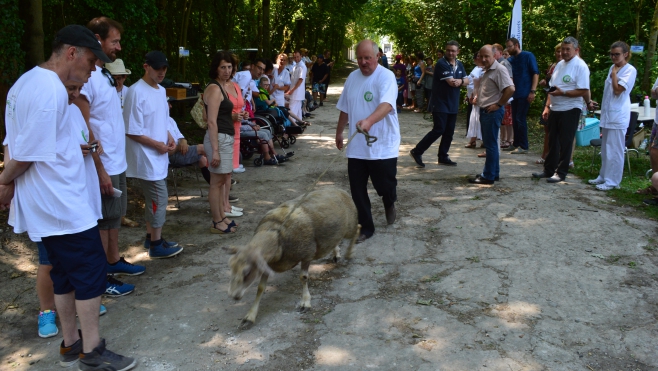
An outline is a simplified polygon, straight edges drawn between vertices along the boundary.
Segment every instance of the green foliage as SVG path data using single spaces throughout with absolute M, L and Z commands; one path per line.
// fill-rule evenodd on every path
M 3 50 L 0 54 L 0 85 L 10 85 L 18 78 L 23 71 L 24 59 L 24 52 L 20 49 L 20 44 L 23 33 L 23 24 L 18 15 L 18 0 L 0 0 L 0 7 L 4 10 L 0 14 L 0 32 L 3 36 L 0 39 L 0 50 Z

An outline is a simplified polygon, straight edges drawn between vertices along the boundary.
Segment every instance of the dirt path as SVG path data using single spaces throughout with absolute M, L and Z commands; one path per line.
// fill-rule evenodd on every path
M 282 201 L 299 196 L 316 178 L 336 155 L 333 138 L 338 114 L 335 105 L 340 89 L 336 83 L 325 106 L 314 112 L 313 124 L 291 148 L 296 155 L 283 166 L 255 168 L 249 162 L 234 191 L 246 213 L 235 236 L 209 235 L 210 218 L 206 197 L 200 197 L 193 171 L 183 173 L 180 210 L 171 197 L 165 236 L 186 246 L 178 258 L 151 262 L 144 252 L 142 229 L 121 229 L 121 251 L 131 261 L 146 265 L 146 275 L 124 280 L 138 286 L 131 296 L 102 300 L 110 312 L 101 318 L 102 333 L 112 350 L 138 358 L 140 370 L 443 370 L 658 370 L 658 262 L 655 221 L 646 220 L 630 209 L 618 208 L 613 200 L 571 176 L 566 183 L 554 185 L 529 179 L 538 155 L 502 155 L 501 181 L 492 186 L 471 186 L 464 177 L 480 173 L 484 161 L 475 156 L 481 150 L 465 149 L 464 129 L 461 118 L 450 155 L 458 167 L 439 167 L 435 161 L 436 144 L 425 155 L 426 169 L 417 169 L 407 153 L 432 125 L 420 115 L 405 112 L 400 115 L 402 138 L 398 168 L 398 221 L 387 228 L 382 205 L 370 189 L 377 230 L 373 238 L 358 246 L 351 262 L 316 261 L 311 267 L 312 312 L 301 315 L 294 310 L 301 296 L 298 269 L 271 277 L 254 327 L 245 331 L 236 330 L 256 294 L 253 286 L 239 303 L 228 298 L 228 257 L 220 247 L 247 243 L 262 215 Z M 10 232 L 4 224 L 0 254 L 0 370 L 55 370 L 60 338 L 38 339 L 36 321 L 38 305 L 34 288 L 37 260 L 36 246 Z M 332 185 L 349 190 L 344 157 L 333 164 L 318 186 Z

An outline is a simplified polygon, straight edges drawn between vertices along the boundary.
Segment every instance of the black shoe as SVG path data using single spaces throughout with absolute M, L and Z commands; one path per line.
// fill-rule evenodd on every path
M 387 223 L 388 224 L 390 225 L 394 223 L 396 219 L 396 211 L 395 204 L 392 204 L 391 206 L 385 209 L 385 211 Z
M 643 203 L 650 206 L 658 206 L 658 198 L 653 198 L 651 199 L 647 199 L 643 200 Z
M 457 164 L 457 163 L 453 161 L 448 158 L 448 159 L 443 160 L 439 160 L 438 163 L 442 165 L 451 166 L 456 166 Z
M 557 183 L 561 182 L 565 180 L 565 178 L 560 177 L 557 173 L 552 176 L 546 179 L 548 180 L 545 180 L 549 183 Z
M 549 178 L 553 175 L 546 174 L 545 172 L 539 172 L 535 173 L 532 173 L 532 177 L 535 178 Z
M 482 174 L 479 174 L 475 175 L 475 178 L 481 178 L 482 176 Z M 498 177 L 497 175 L 494 179 L 494 181 L 500 181 L 499 175 Z
M 364 234 L 360 234 L 355 243 L 358 244 L 365 242 L 366 238 L 367 239 L 371 237 Z
M 321 101 L 319 104 L 320 107 L 323 106 L 323 102 Z
M 424 168 L 425 166 L 425 165 L 422 161 L 422 155 L 417 154 L 416 155 L 415 150 L 412 149 L 410 152 L 411 157 L 412 157 L 419 167 Z
M 468 179 L 468 182 L 474 184 L 479 184 L 490 185 L 494 184 L 495 181 L 493 180 L 489 180 L 480 176 L 477 177 L 473 179 L 473 178 Z

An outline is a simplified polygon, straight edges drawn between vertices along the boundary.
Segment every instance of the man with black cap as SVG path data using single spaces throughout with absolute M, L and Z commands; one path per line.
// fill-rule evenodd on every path
M 88 125 L 91 139 L 97 139 L 101 142 L 104 152 L 100 154 L 94 152 L 93 156 L 99 178 L 103 217 L 98 223 L 107 259 L 107 279 L 105 296 L 124 296 L 134 291 L 134 285 L 121 282 L 113 277 L 120 275 L 142 275 L 146 267 L 132 264 L 119 255 L 118 240 L 118 231 L 121 224 L 121 217 L 126 214 L 127 198 L 125 147 L 125 132 L 122 115 L 121 103 L 116 91 L 116 82 L 109 71 L 104 66 L 106 62 L 99 59 L 96 64 L 97 68 L 83 87 L 80 95 L 74 102 L 80 109 Z M 123 28 L 121 24 L 106 17 L 93 18 L 86 26 L 91 30 L 110 62 L 116 60 L 117 54 L 121 49 L 121 35 Z M 114 197 L 114 188 L 122 192 L 119 197 Z
M 81 360 L 80 370 L 120 369 L 128 370 L 134 367 L 136 360 L 115 354 L 105 348 L 105 341 L 99 337 L 99 315 L 101 296 L 105 291 L 107 264 L 92 202 L 88 194 L 83 154 L 78 146 L 80 132 L 74 129 L 69 118 L 68 95 L 64 83 L 71 81 L 84 84 L 96 68 L 96 61 L 110 62 L 92 32 L 82 26 L 70 25 L 60 30 L 54 38 L 51 57 L 44 63 L 21 76 L 8 93 L 5 118 L 7 133 L 5 151 L 5 169 L 0 176 L 0 208 L 7 208 L 11 202 L 9 221 L 16 233 L 28 232 L 30 239 L 43 242 L 52 268 L 51 273 L 56 305 L 63 331 L 63 340 L 60 347 L 60 364 L 67 367 Z M 76 312 L 79 317 L 81 332 L 76 326 Z M 93 146 L 83 145 L 83 150 L 88 151 Z
M 326 94 L 326 81 L 328 77 L 329 73 L 329 68 L 324 62 L 324 57 L 322 54 L 318 54 L 316 60 L 311 69 L 313 102 L 315 106 L 315 100 L 318 95 L 320 100 L 319 106 L 323 106 L 323 101 Z
M 165 222 L 168 197 L 166 181 L 169 163 L 168 152 L 175 149 L 176 145 L 174 139 L 168 131 L 169 108 L 165 89 L 159 85 L 165 77 L 169 65 L 166 57 L 161 51 L 152 51 L 146 54 L 144 66 L 145 72 L 143 77 L 129 88 L 124 102 L 123 118 L 125 123 L 126 141 L 127 176 L 139 180 L 145 199 L 145 215 L 147 234 L 150 238 L 149 245 L 149 257 L 154 258 L 166 258 L 174 256 L 182 252 L 183 248 L 179 246 L 171 247 L 167 245 L 162 237 L 162 228 Z

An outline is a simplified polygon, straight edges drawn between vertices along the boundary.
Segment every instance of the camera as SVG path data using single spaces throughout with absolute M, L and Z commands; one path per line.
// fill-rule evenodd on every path
M 92 143 L 94 144 L 90 144 L 89 149 L 89 150 L 91 153 L 95 153 L 97 151 L 98 143 Z

